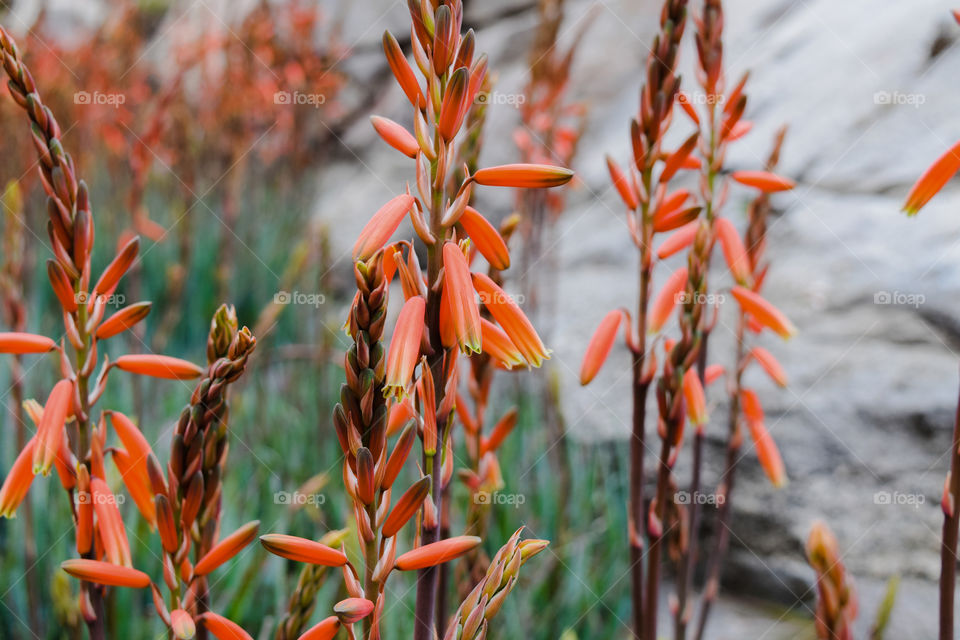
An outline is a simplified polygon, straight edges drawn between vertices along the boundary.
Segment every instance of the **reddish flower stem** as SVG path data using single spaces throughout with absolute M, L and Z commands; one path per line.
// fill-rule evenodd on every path
M 960 399 L 958 405 L 953 433 L 950 472 L 949 478 L 950 508 L 949 514 L 945 509 L 941 547 L 941 570 L 939 588 L 939 640 L 954 640 L 954 599 L 956 576 L 958 533 L 960 526 L 960 514 L 957 510 L 957 506 L 960 502 Z

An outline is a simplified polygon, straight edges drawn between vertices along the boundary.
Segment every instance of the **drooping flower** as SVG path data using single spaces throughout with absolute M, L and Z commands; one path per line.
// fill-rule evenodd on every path
M 69 574 L 79 579 L 104 585 L 137 588 L 147 588 L 150 584 L 150 577 L 141 571 L 132 568 L 90 559 L 71 559 L 61 563 L 61 568 Z
M 613 347 L 624 313 L 618 309 L 609 312 L 603 319 L 592 337 L 584 355 L 580 372 L 580 380 L 582 386 L 590 383 L 602 367 Z
M 767 193 L 777 192 L 789 190 L 794 188 L 796 183 L 792 180 L 766 171 L 735 171 L 730 175 L 734 180 L 743 185 L 754 188 Z
M 131 373 L 166 379 L 186 380 L 194 379 L 203 375 L 204 371 L 201 367 L 191 362 L 170 356 L 155 354 L 127 354 L 117 358 L 113 365 L 122 370 Z
M 260 520 L 255 520 L 247 523 L 219 542 L 212 548 L 199 560 L 194 568 L 194 574 L 200 576 L 208 574 L 235 556 L 242 550 L 255 538 L 259 528 Z
M 513 299 L 485 274 L 479 273 L 472 274 L 474 287 L 479 295 L 481 301 L 523 356 L 530 366 L 539 367 L 545 359 L 549 358 L 550 353 L 543 344 L 532 324 Z
M 481 331 L 479 310 L 471 281 L 470 270 L 465 257 L 458 245 L 452 242 L 446 242 L 443 247 L 444 280 L 443 301 L 446 307 L 447 320 L 451 333 L 463 353 L 475 353 L 481 351 Z
M 750 314 L 763 326 L 772 330 L 783 338 L 788 339 L 796 333 L 796 328 L 785 315 L 760 295 L 744 287 L 735 286 L 731 289 L 731 293 L 740 305 L 743 311 Z
M 331 567 L 339 567 L 347 564 L 347 557 L 340 551 L 318 542 L 299 537 L 281 534 L 268 534 L 260 537 L 261 544 L 268 551 L 278 556 L 299 562 Z
M 911 189 L 902 208 L 910 216 L 914 215 L 933 198 L 960 169 L 960 142 L 957 142 L 934 162 L 920 177 Z
M 473 549 L 481 543 L 481 538 L 474 536 L 457 536 L 422 546 L 403 554 L 396 559 L 395 566 L 400 571 L 411 571 L 439 565 L 457 558 Z
M 385 395 L 395 397 L 399 400 L 404 397 L 415 367 L 418 361 L 424 325 L 425 301 L 421 296 L 413 296 L 406 301 L 398 317 L 388 353 L 386 366 Z
M 364 227 L 357 239 L 353 248 L 353 257 L 357 260 L 367 260 L 384 246 L 399 226 L 403 219 L 414 205 L 414 197 L 409 194 L 401 194 L 391 199 L 377 211 Z

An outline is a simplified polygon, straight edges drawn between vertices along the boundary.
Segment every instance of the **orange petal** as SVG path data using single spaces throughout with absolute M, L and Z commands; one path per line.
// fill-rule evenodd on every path
M 506 243 L 497 229 L 482 215 L 474 207 L 467 206 L 459 219 L 459 223 L 473 242 L 477 249 L 494 269 L 505 270 L 510 267 L 510 256 Z
M 543 344 L 529 320 L 512 298 L 507 294 L 485 274 L 474 273 L 473 278 L 474 287 L 480 296 L 480 300 L 530 365 L 534 367 L 539 367 L 545 359 L 549 358 L 549 352 Z
M 692 222 L 679 228 L 660 244 L 657 250 L 657 257 L 662 260 L 671 256 L 691 245 L 696 236 L 699 224 Z
M 757 361 L 772 379 L 781 387 L 786 387 L 788 382 L 787 376 L 783 368 L 773 355 L 767 350 L 761 347 L 754 347 L 750 352 L 750 356 Z
M 187 380 L 197 378 L 204 374 L 204 369 L 194 363 L 174 357 L 156 354 L 129 354 L 118 357 L 114 364 L 117 368 L 131 373 L 166 379 Z
M 446 242 L 442 249 L 444 272 L 445 299 L 448 306 L 451 328 L 461 351 L 465 353 L 476 353 L 481 351 L 481 335 L 479 310 L 471 281 L 469 266 L 462 251 L 456 243 Z
M 341 626 L 339 619 L 335 616 L 331 616 L 318 623 L 299 636 L 298 640 L 332 640 L 337 634 Z
M 382 527 L 383 536 L 390 537 L 396 534 L 422 507 L 424 499 L 429 495 L 431 484 L 431 476 L 425 476 L 413 484 L 400 498 L 387 517 Z
M 764 415 L 762 406 L 757 395 L 753 390 L 747 389 L 742 389 L 740 394 L 741 406 L 744 415 L 748 420 L 760 422 L 764 422 Z
M 699 126 L 700 120 L 688 96 L 685 92 L 678 92 L 676 98 L 676 102 L 679 103 L 683 110 L 693 122 Z
M 342 600 L 335 605 L 333 609 L 335 613 L 342 623 L 346 625 L 353 624 L 365 618 L 373 612 L 375 607 L 374 603 L 367 599 L 363 598 L 354 597 Z
M 57 347 L 56 342 L 45 336 L 19 332 L 0 332 L 0 353 L 25 354 L 49 352 Z
M 48 276 L 51 286 L 61 305 L 64 311 L 71 313 L 77 309 L 77 295 L 69 278 L 61 265 L 54 260 L 47 260 L 47 266 Z
M 481 450 L 482 455 L 491 452 L 495 452 L 506 438 L 516 426 L 518 418 L 518 413 L 516 408 L 511 408 L 498 422 L 491 431 L 490 435 L 483 443 Z
M 708 419 L 705 396 L 697 371 L 692 367 L 685 372 L 683 380 L 683 390 L 687 413 L 691 423 L 698 427 L 707 423 Z
M 776 444 L 766 428 L 762 420 L 746 420 L 760 464 L 773 485 L 779 489 L 787 484 L 787 478 L 783 462 Z
M 260 520 L 255 520 L 245 524 L 219 542 L 199 560 L 194 568 L 194 574 L 200 576 L 208 574 L 235 556 L 255 538 L 259 528 Z
M 639 200 L 635 190 L 627 176 L 612 158 L 608 155 L 606 159 L 608 169 L 612 181 L 619 194 L 624 202 L 631 211 L 636 210 L 639 204 Z
M 347 558 L 342 552 L 320 543 L 299 537 L 281 534 L 269 534 L 260 537 L 261 544 L 270 552 L 281 557 L 299 562 L 332 567 L 339 567 L 347 564 Z
M 193 619 L 189 613 L 182 609 L 176 609 L 170 612 L 171 623 L 170 628 L 175 638 L 179 640 L 190 640 L 196 635 L 196 628 Z
M 149 313 L 151 309 L 152 303 L 148 302 L 139 302 L 128 306 L 114 314 L 97 328 L 96 335 L 97 339 L 106 339 L 120 333 L 125 330 L 134 326 L 146 317 Z
M 716 231 L 729 269 L 738 283 L 745 284 L 751 280 L 751 274 L 748 255 L 739 234 L 732 222 L 723 217 L 717 217 L 714 222 Z
M 401 125 L 387 118 L 374 115 L 370 119 L 375 130 L 389 145 L 400 151 L 409 157 L 415 158 L 420 151 L 420 147 L 415 137 Z
M 27 443 L 14 462 L 7 475 L 0 490 L 0 517 L 9 518 L 15 517 L 16 510 L 25 497 L 35 475 L 33 471 L 33 456 L 36 445 L 36 437 L 32 437 Z
M 914 215 L 935 195 L 942 189 L 945 185 L 960 169 L 960 142 L 957 142 L 933 163 L 920 177 L 911 189 L 904 204 L 903 209 L 908 215 Z
M 398 83 L 413 106 L 420 108 L 425 108 L 427 103 L 416 77 L 394 36 L 387 31 L 383 36 L 383 48 L 389 65 Z
M 417 570 L 442 564 L 461 556 L 478 546 L 481 542 L 481 538 L 474 536 L 457 536 L 422 546 L 403 554 L 396 559 L 395 567 L 402 571 L 408 571 Z
M 708 386 L 717 380 L 725 374 L 725 369 L 723 365 L 716 364 L 707 366 L 705 372 L 704 381 Z
M 546 188 L 559 186 L 565 184 L 571 180 L 574 174 L 571 170 L 558 166 L 538 164 L 511 164 L 477 170 L 473 177 L 474 181 L 478 184 L 488 186 L 523 188 Z
M 394 435 L 404 427 L 410 419 L 415 417 L 416 413 L 412 404 L 412 401 L 408 396 L 401 401 L 393 403 L 390 408 L 388 419 L 387 433 L 388 437 Z
M 734 180 L 746 186 L 758 189 L 766 193 L 784 191 L 789 190 L 794 188 L 796 183 L 792 180 L 766 171 L 735 171 L 730 175 Z
M 759 295 L 741 286 L 734 286 L 730 291 L 740 305 L 743 311 L 750 314 L 762 325 L 772 330 L 783 338 L 788 339 L 796 333 L 796 328 L 778 309 Z
M 667 159 L 663 170 L 661 173 L 659 180 L 661 184 L 667 183 L 683 165 L 695 147 L 699 137 L 699 132 L 690 136 L 679 149 L 670 155 Z
M 112 426 L 126 449 L 136 462 L 144 464 L 144 471 L 146 468 L 146 460 L 153 452 L 149 443 L 143 434 L 139 429 L 128 417 L 121 413 L 116 411 L 108 411 L 107 415 Z
M 683 267 L 673 272 L 663 286 L 648 314 L 648 333 L 658 333 L 666 323 L 686 286 L 688 275 L 687 269 Z
M 612 310 L 604 317 L 590 341 L 583 358 L 580 374 L 580 381 L 582 385 L 589 384 L 600 370 L 612 350 L 623 315 L 622 310 Z
M 500 362 L 507 368 L 519 367 L 524 364 L 523 356 L 504 331 L 485 318 L 481 317 L 481 325 L 482 347 L 483 352 Z
M 135 236 L 122 248 L 114 259 L 107 267 L 102 274 L 94 289 L 95 292 L 101 295 L 110 295 L 113 291 L 119 281 L 128 270 L 137 256 L 139 249 L 139 238 Z
M 357 260 L 367 260 L 383 247 L 399 226 L 402 221 L 414 204 L 414 197 L 409 194 L 403 194 L 393 198 L 379 209 L 364 227 L 359 236 L 353 248 L 353 257 Z
M 148 575 L 136 569 L 116 565 L 101 561 L 86 559 L 71 559 L 61 563 L 61 568 L 69 574 L 79 579 L 103 585 L 137 588 L 147 588 L 150 584 L 150 580 Z
M 90 494 L 86 496 L 79 495 L 78 500 L 92 500 L 94 512 L 97 519 L 97 530 L 103 543 L 105 553 L 110 563 L 130 567 L 132 563 L 129 544 L 122 518 L 119 511 L 116 498 L 103 479 L 94 476 L 90 481 Z
M 120 474 L 122 480 L 141 514 L 153 528 L 156 524 L 156 510 L 154 500 L 154 494 L 147 473 L 145 460 L 138 460 L 125 449 L 114 448 L 112 458 Z
M 239 625 L 224 617 L 211 612 L 206 612 L 198 616 L 197 620 L 218 640 L 253 640 L 252 636 L 246 633 Z
M 46 403 L 36 436 L 37 442 L 33 458 L 33 472 L 47 476 L 60 450 L 61 443 L 64 436 L 64 425 L 72 407 L 73 399 L 73 383 L 68 380 L 61 380 L 52 389 Z
M 734 124 L 726 138 L 726 142 L 733 142 L 747 135 L 752 130 L 752 122 L 741 120 Z
M 400 472 L 409 454 L 416 439 L 417 433 L 417 425 L 416 421 L 409 421 L 398 439 L 390 456 L 386 464 L 381 485 L 382 490 L 390 489 Z
M 437 131 L 446 142 L 452 140 L 455 136 L 462 123 L 463 116 L 467 112 L 463 107 L 467 96 L 469 79 L 469 73 L 465 67 L 460 67 L 451 75 L 446 88 L 442 102 L 437 127 Z
M 386 367 L 386 378 L 384 392 L 387 397 L 395 397 L 399 400 L 404 397 L 415 367 L 418 361 L 424 325 L 425 301 L 421 296 L 415 296 L 408 299 L 401 310 L 390 343 Z

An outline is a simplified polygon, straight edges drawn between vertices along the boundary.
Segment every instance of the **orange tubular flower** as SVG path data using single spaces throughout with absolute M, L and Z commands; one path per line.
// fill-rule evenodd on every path
M 621 198 L 626 205 L 631 211 L 636 210 L 639 205 L 639 200 L 635 190 L 627 176 L 609 154 L 606 160 L 611 179 Z
M 18 456 L 9 471 L 0 490 L 0 517 L 10 518 L 16 517 L 16 510 L 25 497 L 35 475 L 33 468 L 33 456 L 36 445 L 36 437 L 30 439 Z
M 237 624 L 227 618 L 211 612 L 206 612 L 198 616 L 197 620 L 218 640 L 252 640 L 254 639 Z
M 452 74 L 446 88 L 441 107 L 437 129 L 443 139 L 449 141 L 454 138 L 462 122 L 462 119 L 466 112 L 463 108 L 468 89 L 469 74 L 466 68 L 461 67 Z
M 281 534 L 269 534 L 260 537 L 261 544 L 268 551 L 278 556 L 299 562 L 331 567 L 340 567 L 345 565 L 348 559 L 342 552 L 318 542 L 299 537 Z
M 475 548 L 481 543 L 481 538 L 474 536 L 457 536 L 422 546 L 403 554 L 396 559 L 395 566 L 398 570 L 405 571 L 417 570 L 438 565 L 457 558 Z
M 688 417 L 691 423 L 700 428 L 708 422 L 708 416 L 706 406 L 705 394 L 696 369 L 690 368 L 685 372 L 683 380 L 683 390 Z
M 218 543 L 199 560 L 194 568 L 194 574 L 200 576 L 208 574 L 232 558 L 243 549 L 255 538 L 259 528 L 260 521 L 256 520 L 247 523 Z
M 393 198 L 377 211 L 362 230 L 353 248 L 353 257 L 357 260 L 367 260 L 383 247 L 396 230 L 408 212 L 414 204 L 414 197 L 409 194 L 403 194 Z
M 341 622 L 337 616 L 330 616 L 308 630 L 299 636 L 298 640 L 332 640 L 337 634 L 341 627 Z
M 688 275 L 686 267 L 682 267 L 673 272 L 664 285 L 650 310 L 648 317 L 648 332 L 652 334 L 659 332 L 666 323 L 680 295 L 685 289 Z
M 458 245 L 452 242 L 448 242 L 443 245 L 444 281 L 444 299 L 452 332 L 462 352 L 467 353 L 481 352 L 480 316 L 470 276 L 470 271 L 465 257 Z
M 754 188 L 767 193 L 777 192 L 789 190 L 794 188 L 796 183 L 792 180 L 766 171 L 735 171 L 730 175 L 734 180 L 746 186 Z
M 130 454 L 126 449 L 116 448 L 113 452 L 113 459 L 123 482 L 143 517 L 152 527 L 156 525 L 156 509 L 154 501 L 154 494 L 148 477 L 145 463 L 138 458 Z
M 418 108 L 425 108 L 427 103 L 414 73 L 406 59 L 399 44 L 392 34 L 386 31 L 383 36 L 383 48 L 389 65 L 398 83 L 411 103 Z
M 750 351 L 750 356 L 760 364 L 760 365 L 777 384 L 782 387 L 786 387 L 788 383 L 788 379 L 785 370 L 771 353 L 767 350 L 761 347 L 755 347 Z
M 391 342 L 386 365 L 386 378 L 384 392 L 388 397 L 392 396 L 401 401 L 406 394 L 406 389 L 418 361 L 424 325 L 425 301 L 422 296 L 414 296 L 406 301 L 398 317 Z
M 48 277 L 52 288 L 60 303 L 63 310 L 70 314 L 77 310 L 77 297 L 70 280 L 63 268 L 59 263 L 54 260 L 48 260 L 47 265 Z
M 137 426 L 125 415 L 116 411 L 108 411 L 107 415 L 112 426 L 126 449 L 137 464 L 142 464 L 145 471 L 147 458 L 153 453 L 151 446 Z
M 170 612 L 170 620 L 171 618 L 170 628 L 174 635 L 179 640 L 189 640 L 195 636 L 196 632 L 196 628 L 193 619 L 189 613 L 182 609 L 176 609 Z
M 606 315 L 595 332 L 587 348 L 581 365 L 580 378 L 581 385 L 588 385 L 601 369 L 613 347 L 615 340 L 623 315 L 622 310 L 613 310 Z
M 543 344 L 532 324 L 513 299 L 485 274 L 479 273 L 472 274 L 474 287 L 479 294 L 481 301 L 517 348 L 530 366 L 539 367 L 545 359 L 549 359 L 550 353 Z
M 546 188 L 564 185 L 571 180 L 574 174 L 571 170 L 558 166 L 534 164 L 511 164 L 477 170 L 472 179 L 478 184 L 488 186 L 522 188 Z
M 485 454 L 488 452 L 495 452 L 516 426 L 518 418 L 518 413 L 515 407 L 507 412 L 497 423 L 491 431 L 490 436 L 482 443 L 481 454 Z
M 129 543 L 118 507 L 116 498 L 107 485 L 105 481 L 98 477 L 93 477 L 90 481 L 90 495 L 78 495 L 78 500 L 92 500 L 94 512 L 97 518 L 97 529 L 103 544 L 105 554 L 110 563 L 128 567 L 132 567 L 132 562 Z
M 48 337 L 34 334 L 19 332 L 2 332 L 0 335 L 0 353 L 25 354 L 49 352 L 57 347 L 56 342 Z
M 741 401 L 745 418 L 756 450 L 759 462 L 773 485 L 778 488 L 785 486 L 787 482 L 787 478 L 784 465 L 778 449 L 774 441 L 765 427 L 762 407 L 756 393 L 748 389 L 742 389 L 741 394 Z
M 134 326 L 146 317 L 149 313 L 151 309 L 152 303 L 148 302 L 141 302 L 130 305 L 114 314 L 97 328 L 96 337 L 101 340 L 109 338 L 121 332 Z
M 525 362 L 521 353 L 502 329 L 486 319 L 481 317 L 482 351 L 495 359 L 505 367 L 510 369 L 524 365 Z
M 384 537 L 390 537 L 396 534 L 420 509 L 430 490 L 431 476 L 425 476 L 413 484 L 399 499 L 382 525 L 382 533 Z
M 375 607 L 374 603 L 365 598 L 352 597 L 340 601 L 334 607 L 334 611 L 342 623 L 347 625 L 356 623 L 363 619 L 372 613 Z
M 61 568 L 69 574 L 79 579 L 103 585 L 137 588 L 147 588 L 150 584 L 150 579 L 148 575 L 138 570 L 128 567 L 115 565 L 107 562 L 85 559 L 71 559 L 61 563 Z
M 732 222 L 723 217 L 716 217 L 715 222 L 715 228 L 729 269 L 738 283 L 747 285 L 751 279 L 751 274 L 748 255 L 739 234 Z
M 130 373 L 166 379 L 187 380 L 199 377 L 204 374 L 204 369 L 191 362 L 174 357 L 156 354 L 130 354 L 121 356 L 115 361 L 113 366 Z
M 420 151 L 420 147 L 415 137 L 401 125 L 387 118 L 373 115 L 370 119 L 373 126 L 376 131 L 381 137 L 388 144 L 411 158 L 415 158 Z
M 109 295 L 132 265 L 138 254 L 139 248 L 139 237 L 136 236 L 125 245 L 114 259 L 107 267 L 102 274 L 94 289 L 94 291 L 101 295 Z
M 933 163 L 920 177 L 911 189 L 904 204 L 903 209 L 910 216 L 915 215 L 935 195 L 940 191 L 943 187 L 960 169 L 960 142 L 957 142 Z
M 481 254 L 493 268 L 501 271 L 510 268 L 510 256 L 507 246 L 499 232 L 490 222 L 473 207 L 467 206 L 458 221 Z
M 691 222 L 679 228 L 662 243 L 657 250 L 657 258 L 663 260 L 675 254 L 689 246 L 695 238 L 699 227 L 699 223 Z
M 725 366 L 718 364 L 708 365 L 705 371 L 704 381 L 708 386 L 717 380 L 725 374 Z
M 33 457 L 33 474 L 40 473 L 44 476 L 48 475 L 60 450 L 60 446 L 64 435 L 64 425 L 72 406 L 73 394 L 73 383 L 68 380 L 60 380 L 51 391 L 44 409 L 42 417 L 38 426 L 36 438 L 37 442 Z
M 755 292 L 740 286 L 734 286 L 730 291 L 740 305 L 743 311 L 752 315 L 761 325 L 772 330 L 783 338 L 788 339 L 796 333 L 796 328 L 779 310 Z

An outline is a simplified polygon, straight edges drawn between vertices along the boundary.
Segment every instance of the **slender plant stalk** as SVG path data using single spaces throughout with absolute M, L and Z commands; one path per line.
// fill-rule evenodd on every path
M 941 570 L 939 586 L 939 640 L 954 640 L 954 600 L 956 577 L 958 534 L 960 527 L 960 512 L 956 509 L 960 501 L 960 399 L 958 402 L 951 447 L 951 463 L 943 503 L 944 517 L 941 546 Z

